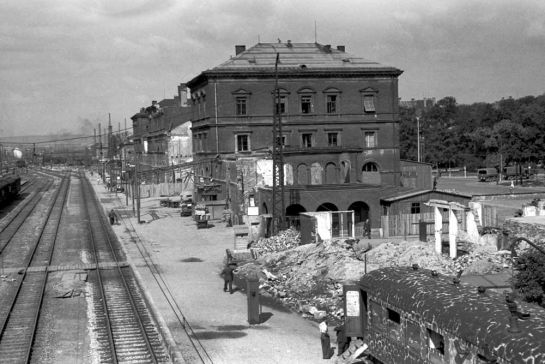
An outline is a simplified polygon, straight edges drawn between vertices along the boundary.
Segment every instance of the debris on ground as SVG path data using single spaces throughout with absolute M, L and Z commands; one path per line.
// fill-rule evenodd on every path
M 260 239 L 254 246 L 256 260 L 238 267 L 237 274 L 240 280 L 254 273 L 259 277 L 261 295 L 273 299 L 290 308 L 301 313 L 305 317 L 318 321 L 326 319 L 333 324 L 339 324 L 343 316 L 343 284 L 359 281 L 365 273 L 380 268 L 390 266 L 411 266 L 417 263 L 421 268 L 431 269 L 447 275 L 455 275 L 461 271 L 465 274 L 485 274 L 502 271 L 511 268 L 510 251 L 499 251 L 491 246 L 485 238 L 481 244 L 461 244 L 465 250 L 458 258 L 452 259 L 446 254 L 439 255 L 435 253 L 433 242 L 408 241 L 396 242 L 385 242 L 373 248 L 365 240 L 349 239 L 337 239 L 312 244 L 300 245 L 300 235 L 295 229 L 289 229 L 276 236 L 266 239 Z

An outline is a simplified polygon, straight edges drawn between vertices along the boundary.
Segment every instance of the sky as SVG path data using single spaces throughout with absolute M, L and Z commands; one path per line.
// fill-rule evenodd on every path
M 295 43 L 317 41 L 322 44 L 345 45 L 348 53 L 404 70 L 399 79 L 399 94 L 402 99 L 454 96 L 459 103 L 493 102 L 505 97 L 537 96 L 545 93 L 545 0 L 344 0 L 340 1 L 306 0 L 1 0 L 0 5 L 0 137 L 27 135 L 43 135 L 65 132 L 92 134 L 99 122 L 106 125 L 110 116 L 115 130 L 119 126 L 130 125 L 130 117 L 155 100 L 174 97 L 178 85 L 234 56 L 235 45 L 240 44 L 250 47 L 260 42 L 291 41 Z

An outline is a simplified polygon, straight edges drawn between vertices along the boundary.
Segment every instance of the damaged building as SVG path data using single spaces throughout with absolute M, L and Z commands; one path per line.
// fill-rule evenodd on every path
M 356 235 L 363 235 L 363 222 L 368 218 L 374 234 L 378 234 L 385 209 L 380 198 L 419 190 L 432 190 L 431 165 L 400 161 L 399 139 L 398 80 L 402 70 L 347 53 L 345 47 L 287 41 L 275 43 L 259 43 L 249 48 L 238 44 L 235 48 L 235 55 L 220 65 L 202 72 L 187 83 L 190 94 L 196 200 L 229 208 L 235 216 L 247 215 L 249 207 L 253 213 L 263 216 L 272 213 L 273 164 L 272 159 L 272 129 L 276 109 L 281 119 L 284 166 L 284 202 L 286 218 L 293 224 L 297 224 L 299 213 L 321 211 L 353 211 Z

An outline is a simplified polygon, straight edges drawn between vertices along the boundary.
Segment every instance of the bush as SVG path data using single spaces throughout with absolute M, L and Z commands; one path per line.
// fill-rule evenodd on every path
M 545 307 L 545 255 L 537 250 L 535 249 L 530 249 L 519 256 L 515 263 L 515 269 L 517 270 L 513 278 L 514 287 L 522 296 L 525 301 L 535 303 Z

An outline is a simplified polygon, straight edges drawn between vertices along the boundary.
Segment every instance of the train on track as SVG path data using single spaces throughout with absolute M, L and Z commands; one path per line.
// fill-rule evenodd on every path
M 16 175 L 8 175 L 0 177 L 0 206 L 13 199 L 18 197 L 21 189 L 21 178 Z
M 344 286 L 345 308 L 345 336 L 358 337 L 359 348 L 352 347 L 351 351 L 361 350 L 364 354 L 361 360 L 365 363 L 430 363 L 434 364 L 451 363 L 461 364 L 478 363 L 525 363 L 530 364 L 545 363 L 545 309 L 525 303 L 517 304 L 512 293 L 501 294 L 478 287 L 471 287 L 460 283 L 459 277 L 448 277 L 429 270 L 415 267 L 396 267 L 384 268 L 365 274 L 358 284 Z

